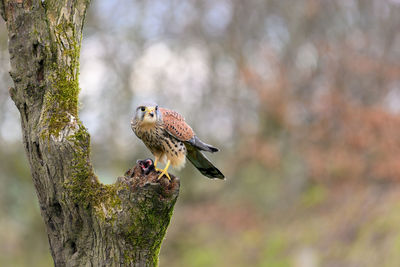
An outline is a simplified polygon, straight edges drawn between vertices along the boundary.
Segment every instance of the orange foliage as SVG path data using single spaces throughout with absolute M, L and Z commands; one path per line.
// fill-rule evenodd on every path
M 330 95 L 324 102 L 321 109 L 315 110 L 316 117 L 309 127 L 302 130 L 307 132 L 305 139 L 301 146 L 303 152 L 306 157 L 311 177 L 316 180 L 329 181 L 340 179 L 399 180 L 400 176 L 400 117 L 390 113 L 381 108 L 355 105 L 341 97 Z

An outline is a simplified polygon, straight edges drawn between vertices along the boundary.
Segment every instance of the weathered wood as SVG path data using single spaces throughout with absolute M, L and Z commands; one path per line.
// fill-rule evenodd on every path
M 14 82 L 14 87 L 10 89 L 10 95 L 20 112 L 23 135 L 23 141 L 29 161 L 33 180 L 48 235 L 52 255 L 56 266 L 153 266 L 157 265 L 160 246 L 166 231 L 179 190 L 179 180 L 156 182 L 157 173 L 152 172 L 148 175 L 144 175 L 139 167 L 129 172 L 112 185 L 104 185 L 99 182 L 90 163 L 90 136 L 78 118 L 79 70 L 79 56 L 84 19 L 89 0 L 48 0 L 44 1 L 0 0 L 0 13 L 6 22 L 8 31 L 11 68 L 10 74 Z

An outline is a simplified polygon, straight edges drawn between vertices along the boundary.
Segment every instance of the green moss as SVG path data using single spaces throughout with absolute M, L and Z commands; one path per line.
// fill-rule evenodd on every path
M 55 88 L 54 92 L 48 93 L 45 98 L 46 102 L 46 106 L 48 117 L 48 134 L 51 135 L 58 136 L 60 131 L 69 123 L 71 115 L 75 117 L 77 116 L 78 96 L 79 88 L 78 81 L 74 80 L 70 80 L 70 77 L 65 73 L 58 73 L 55 83 Z
M 121 205 L 121 201 L 117 194 L 117 190 L 124 185 L 104 185 L 99 183 L 97 178 L 93 171 L 89 158 L 90 154 L 90 137 L 84 126 L 79 121 L 78 126 L 78 131 L 73 135 L 68 137 L 68 140 L 72 142 L 74 146 L 74 158 L 72 164 L 73 172 L 71 176 L 66 182 L 66 187 L 71 195 L 71 198 L 76 202 L 83 205 L 85 207 L 95 207 L 102 219 L 114 221 L 116 218 L 116 209 L 119 209 Z M 100 202 L 104 205 L 100 209 Z M 103 207 L 106 209 L 104 213 Z
M 169 223 L 172 216 L 173 209 L 167 206 L 163 207 L 163 209 L 156 213 L 151 205 L 157 205 L 158 199 L 149 200 L 151 199 L 142 200 L 137 202 L 137 210 L 132 210 L 131 218 L 135 219 L 128 230 L 124 232 L 124 238 L 127 244 L 130 244 L 135 250 L 148 249 L 151 257 L 147 259 L 150 266 L 158 266 L 160 249 L 162 241 L 169 224 L 165 224 L 166 220 Z M 125 263 L 134 262 L 135 259 L 127 252 L 124 253 Z
M 97 186 L 97 179 L 94 174 L 91 166 L 89 161 L 90 147 L 89 149 L 90 138 L 86 130 L 80 122 L 78 126 L 78 131 L 73 135 L 66 138 L 74 144 L 74 158 L 72 163 L 73 171 L 72 176 L 68 181 L 68 187 L 72 193 L 73 199 L 78 201 L 90 204 L 89 203 L 96 198 L 93 191 Z
M 48 130 L 47 132 L 48 136 L 52 135 L 58 137 L 60 131 L 69 123 L 71 115 L 77 118 L 78 110 L 78 97 L 80 89 L 78 80 L 79 68 L 80 40 L 78 44 L 74 25 L 68 24 L 63 27 L 61 23 L 56 29 L 54 35 L 56 39 L 56 44 L 49 48 L 53 56 L 53 62 L 45 65 L 51 66 L 48 71 L 48 80 L 51 84 L 52 90 L 46 92 L 44 106 L 46 114 Z M 57 58 L 58 51 L 61 51 L 61 58 Z

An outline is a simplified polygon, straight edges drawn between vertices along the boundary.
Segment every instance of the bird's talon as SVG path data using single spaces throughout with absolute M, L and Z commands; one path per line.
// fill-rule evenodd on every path
M 162 171 L 158 177 L 157 180 L 161 179 L 164 174 L 165 174 L 165 176 L 169 179 L 167 180 L 171 181 L 171 179 L 168 173 L 169 172 L 167 172 L 164 170 L 162 170 Z

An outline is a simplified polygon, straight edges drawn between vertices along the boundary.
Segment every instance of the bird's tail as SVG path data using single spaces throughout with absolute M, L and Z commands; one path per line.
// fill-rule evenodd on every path
M 225 179 L 225 177 L 199 150 L 189 145 L 188 147 L 187 145 L 188 154 L 187 152 L 187 157 L 192 164 L 204 175 L 209 178 L 212 178 Z
M 218 148 L 216 148 L 210 145 L 205 143 L 202 141 L 195 135 L 189 142 L 194 146 L 200 149 L 205 151 L 214 153 L 219 151 Z

